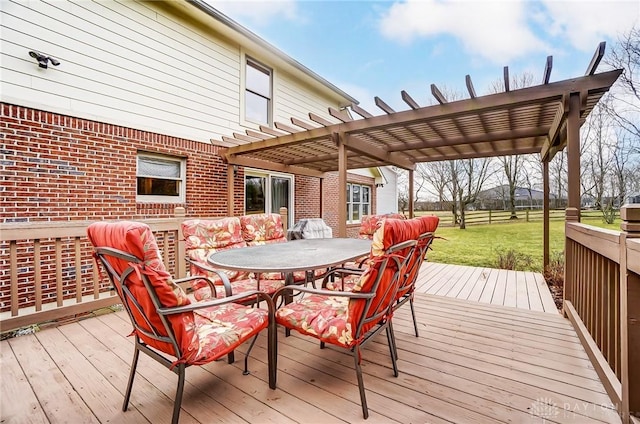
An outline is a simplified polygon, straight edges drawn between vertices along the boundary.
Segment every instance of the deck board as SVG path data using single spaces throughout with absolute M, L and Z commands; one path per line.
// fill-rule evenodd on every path
M 394 316 L 394 326 L 398 347 L 400 376 L 393 377 L 386 338 L 382 334 L 364 348 L 362 365 L 370 412 L 368 423 L 409 422 L 452 423 L 541 423 L 543 415 L 548 423 L 620 423 L 617 413 L 607 406 L 610 402 L 571 325 L 562 315 L 418 293 L 414 302 L 421 337 L 414 337 L 409 307 L 400 308 Z M 0 342 L 2 357 L 2 422 L 97 422 L 164 423 L 170 421 L 176 376 L 142 354 L 128 412 L 122 412 L 121 408 L 133 347 L 129 333 L 131 328 L 124 311 L 102 315 Z M 320 349 L 317 340 L 294 333 L 288 338 L 279 330 L 278 389 L 270 390 L 267 383 L 266 337 L 260 336 L 249 361 L 250 375 L 242 375 L 244 346 L 239 349 L 236 362 L 230 365 L 224 360 L 188 369 L 180 423 L 238 422 L 263 423 L 365 422 L 362 418 L 352 356 L 348 352 L 331 347 Z M 498 281 L 499 274 L 489 270 L 486 280 Z M 471 293 L 480 291 L 475 282 Z
M 558 314 L 558 310 L 543 277 L 540 273 L 444 264 L 426 261 L 422 266 L 416 285 L 417 292 L 487 303 Z

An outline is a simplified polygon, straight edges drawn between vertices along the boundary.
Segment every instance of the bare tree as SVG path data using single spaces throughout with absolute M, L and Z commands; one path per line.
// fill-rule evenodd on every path
M 531 155 L 527 155 L 523 157 L 524 162 L 522 168 L 522 179 L 524 187 L 527 189 L 529 196 L 529 207 L 532 208 L 540 206 L 536 203 L 534 203 L 534 198 L 533 193 L 536 187 L 542 187 L 542 171 L 543 173 L 542 163 L 537 156 Z
M 491 170 L 492 158 L 483 158 L 481 159 L 468 159 L 451 161 L 450 166 L 452 178 L 450 185 L 450 189 L 457 204 L 456 208 L 460 215 L 460 229 L 466 229 L 465 214 L 465 210 L 468 205 L 473 203 L 477 200 L 479 192 L 483 189 L 484 184 L 491 174 Z
M 562 199 L 566 199 L 567 175 L 567 165 L 566 154 L 564 150 L 562 150 L 555 155 L 553 159 L 549 164 L 550 182 L 550 189 L 555 195 L 555 208 L 559 208 L 563 206 L 563 202 Z
M 594 200 L 594 206 L 599 210 L 604 211 L 603 204 L 603 198 L 605 194 L 610 168 L 612 152 L 616 146 L 615 136 L 612 126 L 611 117 L 607 110 L 611 99 L 606 95 L 594 108 L 582 130 L 583 134 L 582 138 L 584 141 L 581 147 L 581 183 L 583 193 L 591 196 Z
M 516 189 L 522 178 L 522 166 L 525 158 L 521 155 L 512 155 L 510 156 L 502 156 L 498 158 L 502 166 L 508 185 L 508 203 L 511 214 L 510 219 L 517 219 L 516 208 Z M 524 88 L 533 85 L 534 81 L 534 75 L 530 72 L 525 72 L 521 74 L 512 76 L 510 86 L 514 89 Z M 490 84 L 489 91 L 493 93 L 505 92 L 504 80 L 498 79 Z
M 416 172 L 423 182 L 427 183 L 426 190 L 431 194 L 437 197 L 439 210 L 442 210 L 445 200 L 445 193 L 447 186 L 451 180 L 450 164 L 445 161 L 437 161 L 418 164 Z
M 611 111 L 612 115 L 623 128 L 630 133 L 633 144 L 633 148 L 636 152 L 640 152 L 640 27 L 634 26 L 631 30 L 621 35 L 609 54 L 604 61 L 613 68 L 625 70 L 611 92 L 616 100 L 612 105 Z
M 409 200 L 409 175 L 408 171 L 394 167 L 398 175 L 397 183 L 398 187 L 398 206 L 403 214 L 410 208 Z M 422 192 L 426 183 L 425 180 L 418 175 L 418 178 L 415 177 L 418 173 L 414 172 L 414 201 L 415 204 L 419 201 L 421 192 Z

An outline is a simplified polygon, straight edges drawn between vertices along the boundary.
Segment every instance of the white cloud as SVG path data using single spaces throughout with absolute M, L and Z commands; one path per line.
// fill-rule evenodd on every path
M 640 23 L 640 4 L 637 0 L 595 1 L 544 0 L 547 15 L 548 25 L 547 29 L 552 36 L 564 38 L 575 48 L 584 51 L 593 50 L 597 44 L 605 39 L 616 40 L 619 32 L 629 30 L 636 23 Z
M 217 0 L 207 0 L 207 3 L 233 19 L 245 20 L 253 25 L 262 26 L 269 24 L 273 19 L 283 19 L 291 21 L 301 21 L 297 5 L 296 0 Z
M 409 0 L 402 3 L 394 3 L 381 18 L 380 29 L 384 36 L 406 43 L 421 37 L 433 38 L 442 35 L 449 35 L 459 40 L 468 53 L 485 58 L 497 63 L 504 63 L 532 52 L 548 51 L 549 47 L 535 35 L 528 25 L 526 2 L 520 1 L 481 1 L 427 0 Z

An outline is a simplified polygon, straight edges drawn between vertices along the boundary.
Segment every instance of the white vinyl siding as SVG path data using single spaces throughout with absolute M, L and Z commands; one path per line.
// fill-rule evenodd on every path
M 241 76 L 244 65 L 245 48 L 202 22 L 186 17 L 183 10 L 193 7 L 179 2 L 141 2 L 130 0 L 91 1 L 83 0 L 49 2 L 0 0 L 0 20 L 2 24 L 0 66 L 0 101 L 57 113 L 205 142 L 250 128 L 258 128 L 256 124 L 241 124 L 242 97 Z M 264 52 L 246 50 L 246 54 L 273 70 L 272 120 L 290 124 L 290 117 L 294 116 L 308 121 L 308 112 L 313 112 L 331 120 L 326 106 L 338 107 L 337 102 L 322 94 L 306 82 L 308 77 L 298 78 L 279 69 Z M 60 66 L 41 69 L 28 53 L 33 49 L 60 60 Z
M 34 2 L 24 3 L 3 0 L 0 4 L 2 8 L 2 100 L 42 109 L 205 141 L 218 134 L 228 134 L 228 127 L 236 127 L 239 120 L 239 50 L 237 46 L 202 35 L 169 15 L 163 15 L 160 9 L 153 11 L 154 3 L 122 2 Z M 61 61 L 60 66 L 41 70 L 28 54 L 28 50 L 38 50 Z

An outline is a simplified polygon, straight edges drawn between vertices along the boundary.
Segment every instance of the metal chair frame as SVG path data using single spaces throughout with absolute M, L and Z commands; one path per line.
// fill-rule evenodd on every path
M 350 350 L 353 357 L 358 384 L 363 415 L 365 419 L 369 416 L 361 365 L 361 348 L 367 344 L 378 334 L 384 330 L 386 331 L 394 377 L 398 377 L 398 370 L 396 360 L 397 356 L 391 320 L 396 294 L 407 262 L 411 256 L 417 244 L 417 240 L 409 240 L 397 244 L 387 249 L 379 266 L 378 275 L 369 292 L 357 292 L 335 291 L 323 289 L 317 289 L 299 286 L 286 286 L 277 291 L 274 297 L 274 301 L 286 291 L 295 291 L 303 293 L 316 294 L 334 297 L 347 297 L 351 299 L 359 299 L 366 303 L 354 334 L 354 340 L 358 341 Z M 385 306 L 381 303 L 376 310 L 371 310 L 379 284 L 390 261 L 396 266 L 396 270 L 392 277 L 392 280 L 381 297 L 393 299 Z M 377 324 L 365 334 L 362 334 L 364 326 L 371 323 Z M 321 342 L 321 347 L 324 347 L 324 342 Z M 408 251 L 405 255 L 399 254 Z
M 277 334 L 274 316 L 274 305 L 270 296 L 260 291 L 245 292 L 220 299 L 196 303 L 178 307 L 163 307 L 151 283 L 145 274 L 139 275 L 153 303 L 162 323 L 167 336 L 160 334 L 159 330 L 152 325 L 139 303 L 126 284 L 127 279 L 136 271 L 131 265 L 120 274 L 114 269 L 109 261 L 109 256 L 125 260 L 133 264 L 143 264 L 142 260 L 126 252 L 108 247 L 95 247 L 95 255 L 105 269 L 112 284 L 121 290 L 116 290 L 121 296 L 122 303 L 136 332 L 133 357 L 122 409 L 126 411 L 129 403 L 140 351 L 143 352 L 176 374 L 178 378 L 172 418 L 172 423 L 177 424 L 179 419 L 185 379 L 185 370 L 190 364 L 180 363 L 174 366 L 170 357 L 165 353 L 147 344 L 138 337 L 138 332 L 154 340 L 171 344 L 177 357 L 181 358 L 182 354 L 173 329 L 167 317 L 171 315 L 192 312 L 199 309 L 214 307 L 229 303 L 241 303 L 246 297 L 253 296 L 264 300 L 268 306 L 269 312 L 268 339 L 268 349 L 269 388 L 276 389 L 277 350 Z M 245 356 L 244 367 L 244 374 L 248 374 L 248 359 L 259 332 L 253 338 Z M 211 280 L 201 276 L 194 276 L 173 281 L 178 284 L 197 279 L 206 279 L 215 291 L 215 286 Z M 146 324 L 152 331 L 148 331 L 139 325 L 134 316 L 132 307 L 144 318 Z M 227 293 L 231 293 L 231 288 L 225 274 L 219 273 L 222 279 Z M 232 351 L 229 355 L 229 362 L 233 362 Z

